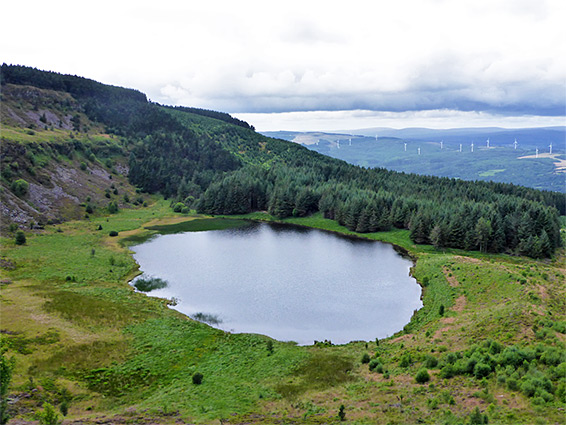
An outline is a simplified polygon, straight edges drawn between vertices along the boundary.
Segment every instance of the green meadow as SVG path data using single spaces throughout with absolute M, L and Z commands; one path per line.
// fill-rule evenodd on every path
M 415 245 L 404 230 L 359 235 L 318 214 L 303 218 L 289 218 L 282 222 L 392 243 L 416 262 L 411 272 L 423 288 L 423 306 L 401 332 L 385 340 L 358 342 L 337 346 L 328 341 L 304 348 L 258 335 L 228 333 L 190 319 L 168 307 L 174 300 L 155 299 L 135 291 L 127 282 L 140 272 L 127 247 L 159 232 L 216 230 L 241 225 L 242 220 L 275 220 L 265 213 L 216 218 L 172 213 L 166 200 L 157 200 L 147 208 L 123 209 L 115 214 L 46 227 L 43 231 L 26 233 L 27 243 L 18 247 L 8 233 L 2 240 L 1 330 L 5 356 L 16 361 L 9 392 L 15 396 L 27 395 L 10 414 L 29 421 L 46 401 L 55 406 L 68 405 L 67 419 L 95 423 L 95 417 L 106 417 L 117 423 L 138 423 L 153 421 L 160 423 L 338 423 L 341 405 L 348 423 L 471 423 L 478 414 L 492 423 L 561 423 L 566 393 L 564 253 L 553 260 L 537 260 Z M 202 375 L 201 383 L 195 383 L 196 374 Z

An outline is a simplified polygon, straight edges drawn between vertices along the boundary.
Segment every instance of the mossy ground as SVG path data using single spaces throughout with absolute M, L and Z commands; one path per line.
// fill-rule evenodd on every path
M 562 423 L 564 416 L 557 378 L 551 383 L 554 394 L 530 397 L 520 389 L 510 389 L 507 380 L 516 379 L 498 369 L 482 379 L 462 373 L 447 379 L 440 370 L 451 352 L 465 360 L 473 350 L 481 351 L 486 340 L 499 342 L 500 346 L 564 350 L 566 339 L 561 323 L 565 323 L 566 297 L 564 259 L 562 252 L 552 261 L 536 261 L 525 258 L 457 251 L 437 251 L 432 247 L 412 244 L 406 231 L 398 230 L 362 236 L 399 245 L 416 260 L 412 273 L 423 286 L 423 306 L 404 329 L 387 340 L 304 347 L 273 341 L 260 335 L 229 334 L 189 319 L 167 307 L 168 300 L 154 299 L 134 291 L 126 282 L 138 273 L 127 246 L 154 234 L 168 224 L 170 230 L 202 230 L 232 226 L 235 222 L 171 214 L 166 201 L 161 200 L 146 208 L 121 210 L 118 214 L 62 224 L 28 236 L 26 245 L 16 246 L 10 239 L 2 239 L 2 279 L 11 283 L 1 285 L 1 336 L 10 348 L 7 354 L 17 360 L 10 393 L 21 400 L 11 406 L 12 414 L 29 420 L 45 400 L 57 404 L 69 399 L 69 420 L 89 421 L 98 416 L 114 417 L 116 422 L 142 422 L 150 419 L 162 423 L 181 421 L 208 423 L 222 419 L 226 423 L 337 423 L 339 406 L 344 404 L 347 423 L 465 423 L 476 406 L 490 418 L 490 423 Z M 561 373 L 560 366 L 542 358 L 517 369 L 523 380 L 538 373 L 548 376 Z M 285 222 L 354 235 L 332 221 L 317 216 L 289 219 Z M 360 360 L 365 353 L 382 365 L 372 371 Z M 415 376 L 425 366 L 431 378 L 426 384 L 416 383 Z M 201 385 L 192 384 L 192 376 L 198 372 L 205 376 Z M 243 218 L 268 220 L 273 218 L 259 212 Z M 110 238 L 111 229 L 120 234 Z

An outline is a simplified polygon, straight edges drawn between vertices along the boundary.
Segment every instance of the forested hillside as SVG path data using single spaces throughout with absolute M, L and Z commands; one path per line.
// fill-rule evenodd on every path
M 491 252 L 515 252 L 535 257 L 548 257 L 561 245 L 559 215 L 566 214 L 563 194 L 538 191 L 508 184 L 467 182 L 444 178 L 426 177 L 377 169 L 367 169 L 323 156 L 293 143 L 261 136 L 251 126 L 225 114 L 191 108 L 170 108 L 148 102 L 144 94 L 133 90 L 108 86 L 83 78 L 3 64 L 2 69 L 2 86 L 25 85 L 67 93 L 78 103 L 80 109 L 92 122 L 101 125 L 108 134 L 125 139 L 124 154 L 129 156 L 129 181 L 142 190 L 152 193 L 159 192 L 177 202 L 177 208 L 195 208 L 200 212 L 212 214 L 231 214 L 265 210 L 277 217 L 305 216 L 319 211 L 350 229 L 361 233 L 387 230 L 391 228 L 410 229 L 412 240 L 418 243 Z M 18 176 L 3 176 L 6 185 L 11 186 Z

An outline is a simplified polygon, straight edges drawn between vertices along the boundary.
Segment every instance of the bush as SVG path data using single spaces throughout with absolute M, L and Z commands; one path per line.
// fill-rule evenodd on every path
M 179 202 L 175 204 L 173 208 L 173 211 L 178 213 L 182 211 L 183 207 L 185 207 L 185 205 L 183 203 Z
M 376 371 L 377 368 L 381 366 L 381 362 L 377 359 L 372 359 L 369 363 L 369 370 L 372 371 Z
M 29 187 L 29 186 L 28 182 L 22 179 L 19 179 L 14 181 L 11 185 L 11 189 L 14 194 L 19 197 L 23 197 L 24 196 L 28 193 Z
M 109 236 L 114 237 L 118 236 L 119 233 L 116 231 L 113 230 L 109 232 Z
M 117 213 L 119 208 L 118 209 L 118 204 L 114 201 L 113 201 L 108 204 L 108 212 L 112 214 Z
M 16 232 L 15 239 L 15 243 L 18 245 L 24 245 L 26 242 L 26 237 L 24 232 L 20 230 Z
M 412 359 L 410 354 L 408 353 L 406 353 L 402 356 L 399 366 L 405 368 L 409 366 L 412 362 Z
M 476 379 L 480 379 L 488 376 L 491 372 L 491 367 L 488 365 L 484 363 L 478 363 L 474 365 L 473 373 Z
M 368 364 L 370 361 L 370 357 L 368 353 L 364 353 L 361 359 L 361 363 L 364 364 Z
M 477 425 L 488 424 L 488 419 L 487 415 L 482 415 L 478 407 L 476 407 L 474 411 L 470 414 L 469 419 L 469 424 L 472 425 Z
M 423 384 L 429 381 L 430 379 L 430 377 L 426 369 L 425 368 L 421 368 L 417 373 L 415 377 L 416 382 L 420 384 Z
M 455 371 L 453 366 L 449 364 L 448 364 L 441 369 L 440 374 L 441 377 L 447 379 L 451 378 L 455 376 Z
M 198 372 L 192 376 L 192 380 L 193 384 L 198 385 L 200 385 L 202 382 L 203 378 L 203 374 L 202 374 Z
M 43 404 L 43 411 L 36 414 L 38 420 L 41 425 L 56 425 L 60 424 L 59 416 L 52 405 L 47 402 Z
M 424 363 L 425 367 L 429 369 L 434 368 L 438 365 L 438 361 L 437 358 L 431 355 L 427 355 Z

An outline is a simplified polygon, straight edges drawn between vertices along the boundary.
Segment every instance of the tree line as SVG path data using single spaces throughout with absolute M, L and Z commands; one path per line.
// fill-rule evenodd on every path
M 466 181 L 401 173 L 382 169 L 369 169 L 324 156 L 294 143 L 262 136 L 246 123 L 235 121 L 227 114 L 188 108 L 170 108 L 147 102 L 144 94 L 131 90 L 108 86 L 78 77 L 42 72 L 32 68 L 7 66 L 3 64 L 1 83 L 26 84 L 67 91 L 78 99 L 89 118 L 105 125 L 108 132 L 128 138 L 130 181 L 147 192 L 161 192 L 164 196 L 208 214 L 238 214 L 265 210 L 277 217 L 304 216 L 318 212 L 354 231 L 362 233 L 387 230 L 393 228 L 408 229 L 413 242 L 443 247 L 494 252 L 512 252 L 537 257 L 549 257 L 561 244 L 559 215 L 566 215 L 565 195 L 557 192 L 546 192 L 510 184 Z M 191 119 L 197 113 L 199 120 Z

